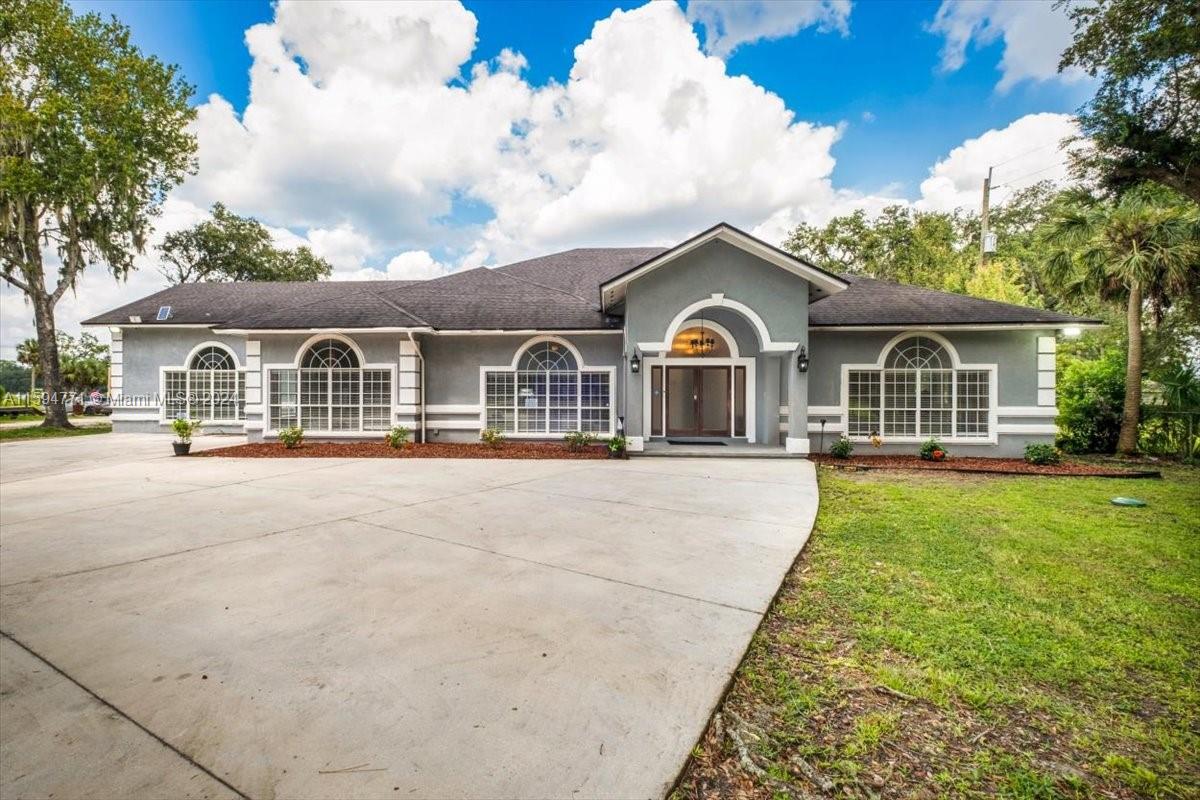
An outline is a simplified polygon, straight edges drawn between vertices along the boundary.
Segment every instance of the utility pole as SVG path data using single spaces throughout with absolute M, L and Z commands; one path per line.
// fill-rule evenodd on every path
M 988 234 L 990 193 L 992 177 L 993 167 L 989 167 L 987 176 L 983 182 L 982 203 L 979 266 L 983 267 L 986 261 Z

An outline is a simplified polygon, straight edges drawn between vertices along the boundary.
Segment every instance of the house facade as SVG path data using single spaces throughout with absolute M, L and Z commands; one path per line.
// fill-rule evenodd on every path
M 477 440 L 485 428 L 501 429 L 508 438 L 557 439 L 578 429 L 605 437 L 623 433 L 635 453 L 658 441 L 737 441 L 782 446 L 795 455 L 813 452 L 844 434 L 859 442 L 878 435 L 882 452 L 910 452 L 931 435 L 963 455 L 1019 456 L 1029 442 L 1053 442 L 1055 431 L 1055 361 L 1058 337 L 1096 321 L 822 270 L 724 223 L 672 248 L 581 248 L 492 269 L 474 269 L 427 281 L 212 284 L 177 285 L 85 322 L 111 329 L 113 421 L 117 431 L 168 431 L 171 420 L 183 415 L 203 420 L 207 431 L 243 434 L 251 441 L 270 440 L 282 429 L 299 424 L 310 438 L 376 438 L 395 425 L 405 425 L 422 441 Z

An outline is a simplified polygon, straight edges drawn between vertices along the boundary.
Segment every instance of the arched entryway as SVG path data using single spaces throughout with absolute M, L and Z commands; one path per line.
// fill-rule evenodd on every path
M 686 438 L 705 437 L 754 439 L 753 403 L 754 358 L 741 356 L 735 336 L 721 324 L 701 316 L 683 321 L 675 330 L 668 348 L 660 356 L 648 358 L 646 362 L 645 413 L 651 437 Z

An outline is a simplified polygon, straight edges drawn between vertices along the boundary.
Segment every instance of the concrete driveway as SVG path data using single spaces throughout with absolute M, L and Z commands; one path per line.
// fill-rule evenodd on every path
M 616 798 L 660 797 L 674 780 L 785 573 L 808 537 L 818 503 L 812 464 L 801 460 L 647 459 L 624 462 L 170 458 L 167 437 L 110 435 L 0 445 L 0 797 L 329 797 Z

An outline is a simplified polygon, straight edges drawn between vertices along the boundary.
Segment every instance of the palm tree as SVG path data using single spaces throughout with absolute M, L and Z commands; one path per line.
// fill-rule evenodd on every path
M 1126 308 L 1128 346 L 1123 414 L 1117 449 L 1124 454 L 1136 453 L 1141 401 L 1143 310 L 1148 306 L 1157 325 L 1172 302 L 1200 292 L 1200 208 L 1174 193 L 1152 183 L 1127 192 L 1115 201 L 1095 198 L 1083 190 L 1072 190 L 1063 194 L 1038 234 L 1044 248 L 1046 272 L 1065 299 L 1098 298 L 1106 302 L 1123 303 Z
M 23 341 L 16 348 L 17 362 L 30 367 L 30 389 L 28 402 L 32 405 L 36 382 L 36 378 L 40 355 L 37 339 L 30 338 Z

